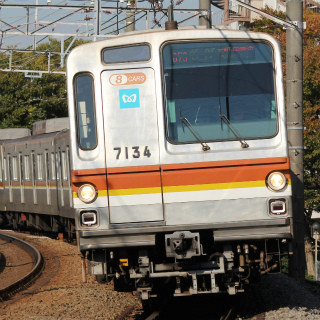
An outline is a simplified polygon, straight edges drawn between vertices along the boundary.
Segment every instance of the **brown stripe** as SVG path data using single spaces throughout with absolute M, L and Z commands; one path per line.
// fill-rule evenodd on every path
M 126 167 L 122 167 L 108 168 L 107 170 L 108 174 L 127 173 L 135 173 L 144 172 L 159 171 L 160 169 L 160 165 L 151 165 L 149 166 L 138 166 Z
M 95 169 L 87 169 L 73 170 L 72 173 L 72 180 L 73 180 L 75 176 L 88 176 L 95 175 L 106 174 L 106 169 L 104 168 L 99 168 Z
M 286 163 L 289 169 L 289 157 L 279 157 L 277 158 L 270 158 L 256 159 L 234 160 L 221 161 L 205 162 L 190 163 L 170 164 L 165 164 L 161 166 L 162 170 L 170 170 L 189 169 L 204 168 L 227 167 L 250 165 L 267 164 L 282 164 Z

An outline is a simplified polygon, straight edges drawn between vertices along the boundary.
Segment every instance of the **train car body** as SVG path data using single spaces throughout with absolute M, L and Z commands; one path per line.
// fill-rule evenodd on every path
M 47 232 L 64 232 L 65 228 L 64 224 L 70 228 L 74 220 L 74 214 L 70 170 L 70 157 L 69 144 L 70 138 L 68 130 L 60 131 L 57 125 L 57 129 L 53 129 L 48 133 L 44 130 L 39 135 L 34 129 L 34 135 L 15 138 L 15 133 L 22 129 L 9 129 L 13 131 L 8 136 L 7 129 L 0 130 L 1 139 L 0 146 L 1 159 L 0 164 L 0 178 L 1 224 L 5 225 L 6 223 L 16 229 L 23 229 L 27 228 Z
M 258 275 L 280 267 L 284 245 L 289 243 L 292 236 L 291 182 L 287 143 L 280 49 L 278 43 L 268 35 L 247 32 L 190 28 L 181 30 L 138 32 L 80 46 L 72 51 L 67 62 L 70 128 L 71 169 L 76 228 L 80 250 L 89 261 L 89 271 L 99 277 L 114 278 L 118 289 L 136 288 L 145 300 L 158 295 L 163 291 L 178 295 L 221 292 L 232 294 L 242 290 L 245 282 Z

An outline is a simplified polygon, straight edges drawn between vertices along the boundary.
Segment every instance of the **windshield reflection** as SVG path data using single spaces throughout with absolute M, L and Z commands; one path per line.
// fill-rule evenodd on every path
M 203 141 L 215 141 L 266 138 L 274 136 L 277 132 L 277 116 L 274 89 L 272 50 L 270 46 L 263 42 L 249 43 L 234 43 L 210 42 L 198 43 L 189 42 L 185 43 L 168 44 L 164 47 L 163 54 L 164 80 L 167 117 L 167 131 L 168 139 L 175 143 L 198 142 L 191 130 L 184 130 L 183 125 L 180 120 L 180 114 L 186 117 Z M 235 130 L 237 136 L 219 115 L 223 114 Z M 237 48 L 246 48 L 241 51 Z

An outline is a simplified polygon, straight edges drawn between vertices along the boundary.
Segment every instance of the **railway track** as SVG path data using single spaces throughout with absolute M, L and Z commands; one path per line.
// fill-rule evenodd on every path
M 133 319 L 142 320 L 168 320 L 179 319 L 192 320 L 196 319 L 201 320 L 231 320 L 238 319 L 237 314 L 239 299 L 232 297 L 224 296 L 216 297 L 211 295 L 210 297 L 202 297 L 202 299 L 196 296 L 187 298 L 189 302 L 185 303 L 183 299 L 167 299 L 150 307 L 150 310 L 143 312 L 138 312 L 129 307 L 116 319 L 118 320 L 129 320 Z
M 0 255 L 0 280 L 2 278 L 0 289 L 0 301 L 8 300 L 11 297 L 16 293 L 29 286 L 40 274 L 43 267 L 43 260 L 39 251 L 34 247 L 28 243 L 20 239 L 10 235 L 0 233 L 0 251 L 2 252 Z M 14 255 L 18 255 L 18 257 L 11 257 L 14 251 Z M 10 260 L 8 259 L 10 254 Z

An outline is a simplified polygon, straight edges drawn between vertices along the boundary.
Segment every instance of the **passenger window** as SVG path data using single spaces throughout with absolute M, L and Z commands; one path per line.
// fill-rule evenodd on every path
M 32 151 L 31 158 L 31 163 L 32 161 L 31 168 L 31 175 L 33 184 L 34 186 L 35 181 L 36 165 L 35 155 Z
M 0 182 L 4 181 L 3 180 L 2 169 L 2 161 L 0 157 Z
M 12 181 L 12 158 L 9 154 L 8 157 L 8 179 L 10 185 Z
M 55 154 L 53 153 L 51 153 L 51 177 L 52 181 L 55 181 L 56 179 L 56 165 Z
M 25 173 L 25 177 L 24 177 L 26 181 L 30 181 L 30 159 L 29 155 L 25 155 L 24 158 L 24 165 Z
M 4 158 L 3 165 L 4 179 L 5 181 L 9 180 L 7 178 L 7 160 L 5 156 Z
M 70 151 L 68 146 L 66 149 L 66 175 L 67 173 L 66 180 L 69 181 L 70 181 Z
M 94 149 L 97 145 L 96 124 L 95 111 L 95 107 L 93 91 L 93 85 L 94 85 L 92 76 L 89 74 L 81 74 L 76 76 L 74 85 L 75 87 L 76 115 L 77 113 L 77 127 L 78 143 L 81 149 L 86 150 L 90 150 Z
M 45 165 L 46 175 L 46 179 L 44 180 L 49 181 L 50 179 L 50 174 L 49 159 L 49 154 L 47 150 L 45 152 Z
M 20 182 L 22 182 L 24 178 L 23 163 L 23 157 L 21 153 L 19 154 L 19 158 L 20 174 Z
M 63 180 L 66 181 L 68 180 L 67 165 L 67 160 L 66 153 L 64 150 L 61 155 L 62 157 L 62 170 Z
M 18 177 L 17 162 L 17 157 L 13 157 L 12 160 L 12 167 L 13 181 L 18 181 Z
M 38 180 L 42 181 L 43 179 L 43 159 L 42 154 L 37 154 L 37 180 Z
M 60 181 L 60 176 L 61 160 L 61 154 L 62 153 L 58 152 L 56 154 L 56 180 L 59 181 Z

